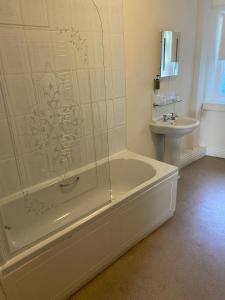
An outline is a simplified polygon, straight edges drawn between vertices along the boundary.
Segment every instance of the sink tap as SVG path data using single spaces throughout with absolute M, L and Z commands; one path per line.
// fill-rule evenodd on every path
M 178 116 L 176 113 L 170 113 L 168 114 L 164 114 L 163 117 L 163 121 L 166 122 L 169 120 L 171 120 L 175 121 Z
M 174 120 L 175 121 L 178 116 L 176 113 L 171 113 L 171 120 Z

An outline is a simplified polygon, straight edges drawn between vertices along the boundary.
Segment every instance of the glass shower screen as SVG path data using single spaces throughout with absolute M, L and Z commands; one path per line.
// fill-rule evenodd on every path
M 103 37 L 101 20 L 94 2 L 90 0 L 48 0 L 44 6 L 45 1 L 37 1 L 36 17 L 31 18 L 32 11 L 27 3 L 18 12 L 16 5 L 8 8 L 0 16 L 0 123 L 0 184 L 1 240 L 5 242 L 6 253 L 13 255 L 58 230 L 88 215 L 111 202 L 107 113 Z

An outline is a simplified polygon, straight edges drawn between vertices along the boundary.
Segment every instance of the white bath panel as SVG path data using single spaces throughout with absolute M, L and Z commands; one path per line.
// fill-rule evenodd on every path
M 38 261 L 34 262 L 35 268 L 28 267 L 19 271 L 20 274 L 18 278 L 12 276 L 10 280 L 5 282 L 7 292 L 8 300 L 26 300 L 31 299 L 36 300 L 63 299 L 59 295 L 71 286 L 78 285 L 82 282 L 86 275 L 103 263 L 110 255 L 112 247 L 112 243 L 109 234 L 111 223 L 106 219 L 102 220 L 102 224 L 99 223 L 89 230 L 83 231 L 83 237 L 79 234 L 72 237 L 71 241 L 72 243 L 65 242 L 64 247 L 54 253 L 51 251 L 45 255 L 44 261 L 39 260 L 40 265 L 38 266 Z M 10 288 L 11 284 L 16 284 L 17 288 L 13 289 Z M 54 280 L 52 276 L 53 273 L 54 271 Z M 91 249 L 91 254 L 88 250 Z M 23 288 L 27 285 L 25 289 Z
M 120 213 L 121 218 L 120 219 L 121 221 L 120 225 L 122 230 L 121 235 L 121 242 L 122 248 L 126 248 L 135 241 L 139 237 L 143 235 L 152 230 L 155 225 L 158 224 L 161 220 L 165 220 L 171 214 L 172 200 L 173 202 L 172 192 L 174 187 L 169 183 L 162 186 L 158 186 L 151 191 L 151 197 L 149 193 L 144 194 L 139 200 L 138 203 L 135 199 L 128 205 L 124 206 Z

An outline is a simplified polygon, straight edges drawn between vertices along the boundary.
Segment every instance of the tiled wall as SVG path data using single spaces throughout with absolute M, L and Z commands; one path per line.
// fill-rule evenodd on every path
M 22 188 L 39 183 L 103 157 L 122 150 L 126 147 L 126 101 L 124 59 L 123 15 L 122 0 L 96 0 L 96 4 L 91 0 L 0 0 L 0 81 L 1 85 L 0 106 L 0 197 L 14 193 Z M 101 24 L 99 13 L 102 20 Z

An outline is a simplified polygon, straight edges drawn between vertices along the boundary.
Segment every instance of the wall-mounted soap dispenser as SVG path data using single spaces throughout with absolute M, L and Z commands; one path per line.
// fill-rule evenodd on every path
M 154 88 L 153 86 L 154 90 L 153 103 L 155 105 L 161 105 L 161 99 L 160 90 L 161 80 L 160 75 L 156 75 L 154 79 Z
M 160 83 L 161 85 L 160 79 L 161 81 L 160 75 L 156 75 L 156 77 L 154 79 L 154 91 L 156 95 L 159 94 L 160 88 Z
M 160 92 L 161 83 L 161 79 L 160 75 L 156 75 L 154 78 L 154 82 L 153 87 L 154 91 L 153 98 L 153 106 L 156 107 L 161 107 L 173 104 L 175 104 L 182 101 L 178 95 L 177 96 L 176 92 Z

